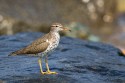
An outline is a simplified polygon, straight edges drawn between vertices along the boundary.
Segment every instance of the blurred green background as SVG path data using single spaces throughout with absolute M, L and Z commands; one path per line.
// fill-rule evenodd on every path
M 43 32 L 47 33 L 51 24 L 51 23 L 56 22 L 62 23 L 64 25 L 72 29 L 72 33 L 62 33 L 62 35 L 64 35 L 72 37 L 79 38 L 92 41 L 99 41 L 109 43 L 114 45 L 120 48 L 125 48 L 125 21 L 125 0 L 0 0 L 0 35 L 10 35 L 21 32 Z

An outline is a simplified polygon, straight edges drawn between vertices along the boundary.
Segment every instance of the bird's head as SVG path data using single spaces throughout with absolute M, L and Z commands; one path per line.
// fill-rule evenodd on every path
M 51 31 L 59 32 L 60 31 L 71 31 L 71 30 L 65 27 L 63 27 L 63 25 L 59 23 L 53 23 L 51 26 Z

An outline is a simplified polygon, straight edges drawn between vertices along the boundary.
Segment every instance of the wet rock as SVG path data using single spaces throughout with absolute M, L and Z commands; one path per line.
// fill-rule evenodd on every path
M 12 57 L 8 57 L 9 53 L 18 49 L 24 47 L 30 43 L 34 40 L 42 35 L 41 33 L 20 33 L 15 35 L 9 36 L 0 36 L 0 78 L 3 82 L 12 83 L 62 83 L 124 83 L 125 79 L 125 57 L 121 56 L 123 55 L 119 49 L 107 44 L 92 42 L 77 39 L 68 37 L 62 37 L 60 43 L 59 47 L 49 57 L 49 62 L 50 68 L 52 71 L 56 71 L 59 73 L 56 75 L 41 75 L 39 71 L 39 67 L 37 61 L 37 57 L 19 56 Z M 45 65 L 43 65 L 43 69 L 46 70 Z

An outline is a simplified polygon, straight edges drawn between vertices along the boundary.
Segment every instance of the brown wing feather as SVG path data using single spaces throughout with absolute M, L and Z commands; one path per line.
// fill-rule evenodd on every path
M 49 42 L 49 39 L 51 39 L 51 34 L 49 33 L 39 38 L 26 47 L 11 53 L 10 55 L 14 55 L 25 54 L 36 54 L 42 52 L 46 50 L 49 44 L 50 43 L 46 42 L 47 38 Z
M 33 46 L 24 48 L 24 52 L 22 53 L 29 54 L 36 54 L 42 52 L 46 50 L 49 44 L 48 42 L 41 42 L 43 43 Z

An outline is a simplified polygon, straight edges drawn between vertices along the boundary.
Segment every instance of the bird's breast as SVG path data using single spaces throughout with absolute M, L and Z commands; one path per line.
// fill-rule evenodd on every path
M 51 45 L 50 44 L 51 49 L 55 49 L 58 45 L 59 44 L 60 36 L 58 33 L 55 33 L 53 36 L 52 40 Z
M 45 51 L 45 53 L 51 52 L 52 51 L 58 46 L 60 38 L 60 35 L 57 33 L 55 33 L 55 35 L 54 33 L 51 39 L 52 40 L 47 41 L 49 42 L 49 46 L 48 47 Z

